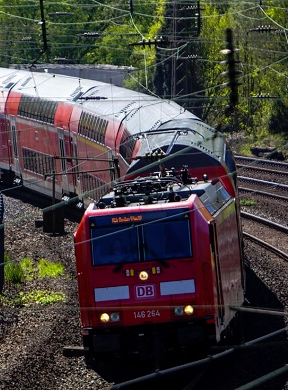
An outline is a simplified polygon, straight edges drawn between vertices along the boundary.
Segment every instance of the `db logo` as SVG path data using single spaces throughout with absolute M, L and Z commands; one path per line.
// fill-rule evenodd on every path
M 136 298 L 148 298 L 155 297 L 155 286 L 153 285 L 137 285 L 139 286 L 135 286 L 135 294 Z

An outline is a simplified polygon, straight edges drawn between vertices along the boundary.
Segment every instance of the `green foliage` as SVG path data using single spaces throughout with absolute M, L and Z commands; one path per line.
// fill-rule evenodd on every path
M 27 280 L 28 281 L 33 279 L 34 273 L 33 261 L 29 258 L 23 258 L 20 262 L 20 266 L 22 269 L 25 280 Z
M 62 264 L 60 263 L 51 263 L 44 259 L 40 259 L 37 267 L 38 269 L 39 274 L 38 274 L 40 278 L 46 277 L 50 278 L 52 277 L 56 278 L 63 275 L 64 269 Z
M 19 262 L 14 262 L 6 252 L 4 255 L 5 269 L 5 280 L 14 284 L 19 284 L 26 281 L 30 281 L 35 278 L 56 278 L 63 275 L 64 270 L 62 264 L 58 263 L 51 263 L 44 259 L 40 259 L 36 266 L 32 259 L 28 258 L 24 258 Z M 21 291 L 17 297 L 11 299 L 0 293 L 0 303 L 5 306 L 10 306 L 12 305 L 17 307 L 25 305 L 26 306 L 33 304 L 50 305 L 60 301 L 66 301 L 66 295 L 61 292 L 51 292 L 39 290 L 35 290 L 28 293 Z
M 269 122 L 269 128 L 272 133 L 281 133 L 286 134 L 286 138 L 288 135 L 288 106 L 282 101 L 278 101 L 273 104 L 273 108 L 270 118 L 268 118 Z
M 19 292 L 19 295 L 13 298 L 8 298 L 7 296 L 0 294 L 0 302 L 3 306 L 16 307 L 29 306 L 34 304 L 45 305 L 51 305 L 57 302 L 64 302 L 67 300 L 67 296 L 61 292 L 57 292 L 42 290 L 34 290 L 30 292 L 25 292 L 23 291 Z
M 50 305 L 60 301 L 64 301 L 65 302 L 67 298 L 65 294 L 61 292 L 51 292 L 39 290 L 38 290 L 33 291 L 28 293 L 22 292 L 19 293 L 19 299 L 21 303 L 25 306 L 28 306 L 34 304 L 34 303 L 42 305 Z
M 4 260 L 5 264 L 4 271 L 4 276 L 5 280 L 15 284 L 18 284 L 24 281 L 25 275 L 24 277 L 24 272 L 21 266 L 18 262 L 12 261 L 10 257 L 6 254 L 4 254 Z
M 15 284 L 21 283 L 25 281 L 30 281 L 35 278 L 56 278 L 63 275 L 64 271 L 64 266 L 60 263 L 56 263 L 50 262 L 42 258 L 39 262 L 35 265 L 32 259 L 28 258 L 24 258 L 19 262 L 12 261 L 6 253 L 4 256 L 5 266 L 5 280 Z
M 207 58 L 208 61 L 204 63 L 202 71 L 205 75 L 203 88 L 206 90 L 207 96 L 210 100 L 203 110 L 201 117 L 205 120 L 207 120 L 215 126 L 215 125 L 221 121 L 223 125 L 229 121 L 224 116 L 224 108 L 227 104 L 229 99 L 229 88 L 224 88 L 220 85 L 228 81 L 220 75 L 228 69 L 220 63 L 227 59 L 220 51 L 226 47 L 226 29 L 231 27 L 233 31 L 237 27 L 236 22 L 231 14 L 228 10 L 224 14 L 219 14 L 219 11 L 214 6 L 210 5 L 205 7 L 203 14 L 205 22 L 202 28 L 201 35 L 206 43 L 203 44 L 203 57 Z M 224 99 L 219 99 L 219 97 L 226 98 Z
M 244 206 L 249 207 L 256 205 L 257 202 L 255 200 L 249 199 L 251 200 L 247 199 L 241 199 L 240 202 L 240 206 Z
M 246 156 L 250 156 L 251 152 L 250 147 L 251 149 L 252 144 L 248 142 L 247 143 L 242 145 L 239 150 L 238 153 L 241 155 Z M 253 144 L 254 146 L 254 141 Z

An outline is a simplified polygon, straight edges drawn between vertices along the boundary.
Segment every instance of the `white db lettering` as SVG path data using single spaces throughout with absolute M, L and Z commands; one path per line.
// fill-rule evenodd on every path
M 135 286 L 135 292 L 136 298 L 147 298 L 154 297 L 155 295 L 155 290 L 154 285 L 147 285 L 143 286 L 143 285 L 141 286 Z

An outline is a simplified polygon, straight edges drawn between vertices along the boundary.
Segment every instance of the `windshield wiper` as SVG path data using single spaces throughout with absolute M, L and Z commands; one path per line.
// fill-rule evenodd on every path
M 139 248 L 137 247 L 139 246 L 135 245 L 131 247 L 124 256 L 122 260 L 116 265 L 113 271 L 113 272 L 117 273 L 118 272 L 122 269 L 123 266 L 129 258 L 133 253 L 133 252 Z
M 145 250 L 150 252 L 155 259 L 151 260 L 148 261 L 156 261 L 160 263 L 163 267 L 167 268 L 171 267 L 170 266 L 166 261 L 165 259 L 157 258 L 157 256 L 153 250 L 154 249 L 149 248 L 149 249 L 148 251 L 147 245 L 144 244 L 143 246 Z
M 134 252 L 134 251 L 138 249 L 138 247 L 139 246 L 135 245 L 130 248 L 130 249 L 125 255 L 121 261 L 121 262 L 117 264 L 113 270 L 114 273 L 116 273 L 120 271 L 129 258 Z M 157 258 L 157 256 L 153 250 L 151 249 L 149 249 L 150 252 L 155 259 L 148 260 L 150 261 L 154 261 L 158 262 L 165 268 L 169 268 L 170 266 L 170 265 L 165 259 Z M 146 245 L 143 245 L 143 249 L 144 247 L 147 251 L 146 246 Z

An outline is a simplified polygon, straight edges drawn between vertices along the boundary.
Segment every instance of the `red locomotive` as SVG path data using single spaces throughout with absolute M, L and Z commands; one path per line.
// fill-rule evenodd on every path
M 220 180 L 208 180 L 206 174 L 203 181 L 191 177 L 184 167 L 181 172 L 166 170 L 165 177 L 160 173 L 147 177 L 123 182 L 116 185 L 110 193 L 88 207 L 75 234 L 75 246 L 83 340 L 87 366 L 94 368 L 104 355 L 113 353 L 123 355 L 146 353 L 153 356 L 153 345 L 157 344 L 163 354 L 166 350 L 181 350 L 212 339 L 218 342 L 223 334 L 229 334 L 236 316 L 231 306 L 243 304 L 244 298 L 244 275 L 238 214 L 235 199 L 225 188 Z
M 212 178 L 219 177 L 230 193 L 235 193 L 235 185 L 226 174 L 235 174 L 235 163 L 223 136 L 184 108 L 170 101 L 101 82 L 54 74 L 0 68 L 0 148 L 0 181 L 10 184 L 19 184 L 52 197 L 52 191 L 57 201 L 73 199 L 87 205 L 93 200 L 99 199 L 111 186 L 111 182 L 120 177 L 130 179 L 139 176 L 146 176 L 153 172 L 161 159 L 167 169 L 179 169 L 186 164 L 189 174 L 201 180 L 203 170 Z

